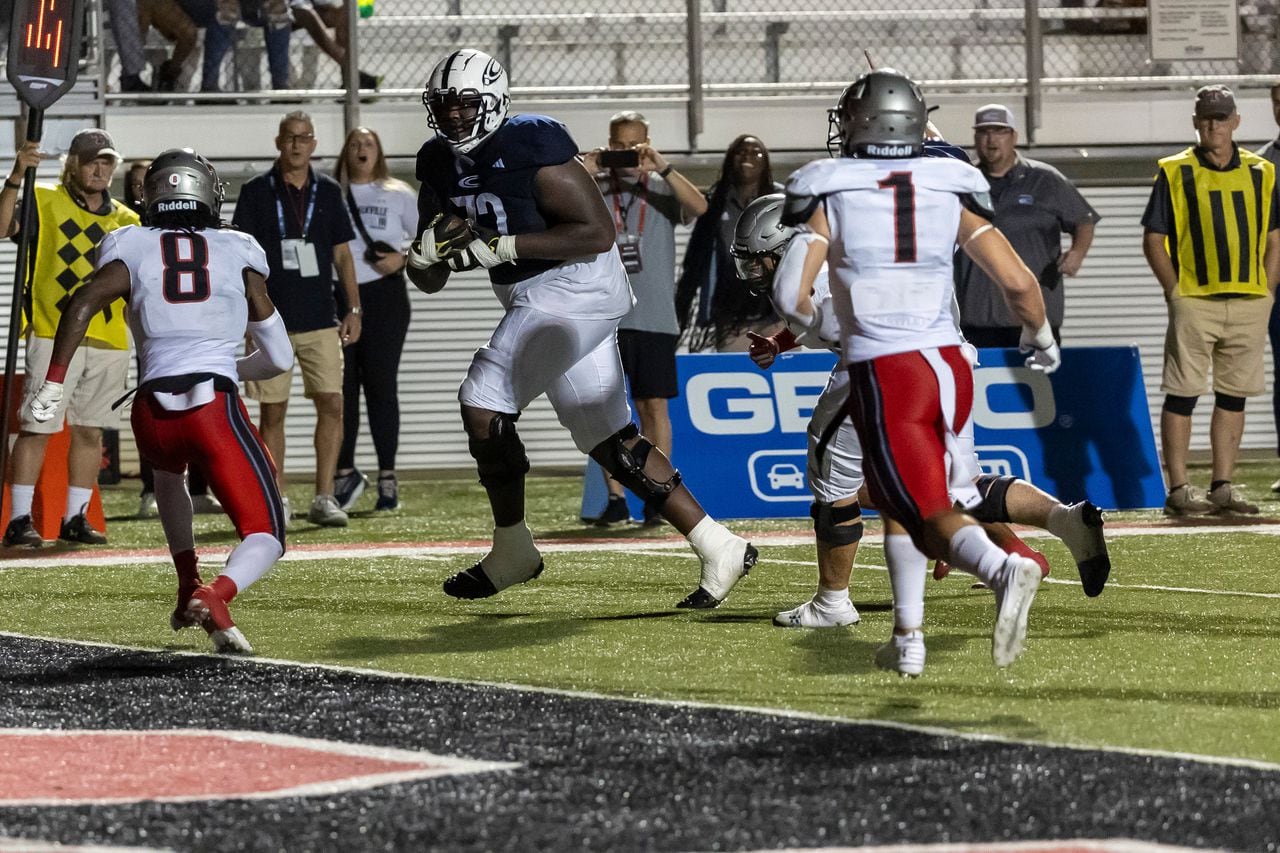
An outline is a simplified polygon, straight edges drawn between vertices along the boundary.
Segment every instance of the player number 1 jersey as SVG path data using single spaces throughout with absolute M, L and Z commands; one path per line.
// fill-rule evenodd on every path
M 248 312 L 243 274 L 249 268 L 266 277 L 269 271 L 265 253 L 253 237 L 232 229 L 174 230 L 133 226 L 113 231 L 102 241 L 97 265 L 99 269 L 117 259 L 127 266 L 131 279 L 128 320 L 141 360 L 140 383 L 160 377 L 198 373 L 216 373 L 235 380 L 237 375 L 235 362 L 247 328 Z
M 860 361 L 896 353 L 960 344 L 952 314 L 953 258 L 964 194 L 987 192 L 989 186 L 980 172 L 969 164 L 949 158 L 921 158 L 882 160 L 844 158 L 813 162 L 795 173 L 787 185 L 788 196 L 822 198 L 832 237 L 828 252 L 833 305 L 840 323 L 843 348 L 847 361 Z

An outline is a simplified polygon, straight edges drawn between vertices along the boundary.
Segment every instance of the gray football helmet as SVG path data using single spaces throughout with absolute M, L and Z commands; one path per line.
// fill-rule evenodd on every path
M 843 92 L 835 108 L 828 111 L 829 123 L 828 150 L 834 156 L 874 158 L 901 158 L 921 156 L 928 119 L 926 105 L 920 88 L 905 75 L 891 68 L 882 68 L 863 74 Z
M 217 223 L 225 197 L 225 189 L 212 164 L 205 158 L 189 148 L 167 150 L 156 157 L 145 173 L 143 190 L 145 217 L 150 222 L 157 214 L 176 213 L 204 214 L 212 225 Z
M 753 294 L 760 295 L 768 292 L 778 260 L 795 233 L 795 228 L 783 225 L 781 221 L 785 198 L 783 193 L 775 193 L 757 198 L 744 209 L 736 224 L 734 240 L 730 250 L 738 276 Z M 773 265 L 766 265 L 765 258 L 773 258 Z

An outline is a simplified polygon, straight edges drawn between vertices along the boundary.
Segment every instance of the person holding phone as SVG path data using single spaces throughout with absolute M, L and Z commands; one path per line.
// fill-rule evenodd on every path
M 675 226 L 692 221 L 707 210 L 706 197 L 690 180 L 676 170 L 650 142 L 648 120 L 636 111 L 622 111 L 610 118 L 608 146 L 588 152 L 582 159 L 593 175 L 613 215 L 617 233 L 616 244 L 637 303 L 618 325 L 618 347 L 643 434 L 670 458 L 672 451 L 672 434 L 667 401 L 678 395 L 675 355 L 679 332 L 675 309 Z M 588 521 L 604 526 L 629 520 L 623 484 L 607 477 L 610 497 L 603 514 Z M 646 506 L 645 524 L 659 524 L 662 517 Z
M 403 248 L 414 236 L 418 218 L 416 195 L 406 183 L 390 177 L 379 135 L 371 129 L 359 127 L 349 132 L 334 175 L 342 186 L 356 236 L 350 246 L 364 314 L 363 338 L 344 349 L 343 404 L 343 435 L 334 486 L 334 496 L 342 510 L 350 510 L 368 485 L 368 477 L 355 466 L 355 451 L 360 425 L 360 393 L 363 388 L 369 423 L 379 467 L 375 511 L 391 511 L 399 507 L 395 460 L 399 433 L 398 369 L 411 315 L 404 274 L 405 259 Z

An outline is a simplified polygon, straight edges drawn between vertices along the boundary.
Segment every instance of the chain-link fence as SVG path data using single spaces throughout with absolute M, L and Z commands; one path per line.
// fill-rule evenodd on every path
M 596 0 L 486 0 L 374 0 L 363 3 L 354 35 L 365 87 L 376 81 L 382 90 L 420 90 L 435 63 L 454 48 L 476 47 L 501 58 L 515 87 L 576 97 L 604 91 L 684 92 L 691 78 L 691 63 L 700 56 L 700 76 L 710 93 L 734 94 L 847 82 L 867 67 L 864 50 L 875 62 L 900 68 L 920 80 L 950 88 L 1016 88 L 1028 85 L 1028 49 L 1043 57 L 1042 70 L 1030 72 L 1046 86 L 1107 82 L 1121 87 L 1132 78 L 1260 75 L 1278 72 L 1276 7 L 1270 3 L 1239 5 L 1240 56 L 1233 60 L 1152 63 L 1146 32 L 1147 12 L 1143 0 L 1063 0 L 1062 5 L 1038 4 L 1038 25 L 1029 28 L 1025 3 L 1020 0 L 988 0 L 978 3 L 949 0 L 866 0 L 853 10 L 847 0 L 700 0 L 694 38 L 701 51 L 691 50 L 691 31 L 686 0 L 648 0 L 643 11 L 622 11 Z M 293 0 L 293 29 L 287 40 L 289 87 L 322 97 L 342 88 L 346 35 L 341 0 Z M 231 29 L 233 46 L 215 73 L 223 91 L 252 91 L 271 87 L 270 53 L 282 51 L 279 18 L 254 10 L 283 0 L 238 0 L 245 11 Z M 179 84 L 181 90 L 201 89 L 200 50 L 188 56 Z M 154 27 L 147 43 L 152 66 L 158 69 L 171 48 Z M 182 10 L 211 0 L 140 0 L 143 6 L 166 5 Z M 114 85 L 119 69 L 107 76 Z

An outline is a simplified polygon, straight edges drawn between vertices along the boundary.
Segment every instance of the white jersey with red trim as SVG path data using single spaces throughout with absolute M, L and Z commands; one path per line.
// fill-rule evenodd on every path
M 823 239 L 802 228 L 790 241 L 776 267 L 771 292 L 771 300 L 779 316 L 783 318 L 801 345 L 813 349 L 828 349 L 839 354 L 841 337 L 839 324 L 831 303 L 828 264 L 824 263 L 816 275 L 807 306 L 812 313 L 804 313 L 799 310 L 803 266 L 811 244 Z
M 840 321 L 843 350 L 846 361 L 861 361 L 892 354 L 960 344 L 952 314 L 953 258 L 964 194 L 988 192 L 987 179 L 973 166 L 951 158 L 924 157 L 886 160 L 845 158 L 812 162 L 794 174 L 787 185 L 788 197 L 821 199 L 832 235 L 828 251 L 833 306 Z
M 131 281 L 128 321 L 140 356 L 140 383 L 159 377 L 198 373 L 213 373 L 237 380 L 236 359 L 247 329 L 248 311 L 243 274 L 249 268 L 266 277 L 269 271 L 265 252 L 253 237 L 232 229 L 177 230 L 132 226 L 110 232 L 100 245 L 97 269 L 119 259 L 129 269 Z

